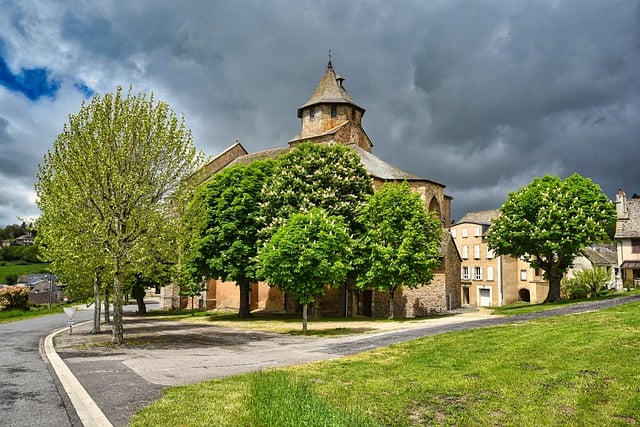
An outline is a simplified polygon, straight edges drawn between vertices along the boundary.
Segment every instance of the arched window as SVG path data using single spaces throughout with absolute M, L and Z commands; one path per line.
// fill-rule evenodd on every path
M 430 212 L 434 212 L 437 214 L 438 218 L 442 218 L 441 212 L 440 205 L 438 201 L 434 195 L 431 200 L 429 204 L 428 211 Z

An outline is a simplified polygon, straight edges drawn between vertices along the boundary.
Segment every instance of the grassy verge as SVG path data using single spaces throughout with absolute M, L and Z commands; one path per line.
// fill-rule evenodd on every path
M 49 263 L 29 264 L 25 264 L 3 263 L 3 265 L 0 265 L 0 283 L 6 283 L 6 279 L 7 275 L 18 275 L 47 272 L 49 267 Z
M 0 323 L 20 320 L 52 314 L 56 314 L 63 313 L 63 305 L 52 305 L 50 310 L 47 305 L 40 305 L 38 306 L 31 306 L 29 311 L 21 310 L 12 310 L 0 311 Z
M 490 307 L 493 314 L 509 316 L 532 313 L 561 307 L 564 306 L 583 302 L 594 301 L 617 298 L 624 296 L 636 295 L 640 294 L 640 289 L 635 289 L 635 290 L 619 293 L 613 293 L 609 295 L 588 299 L 582 299 L 564 300 L 553 303 L 546 303 L 534 304 L 523 302 L 519 302 L 502 306 Z
M 132 426 L 220 426 L 315 425 L 376 426 L 453 425 L 464 426 L 521 425 L 551 426 L 560 425 L 628 425 L 640 422 L 640 376 L 637 371 L 640 358 L 640 302 L 600 311 L 477 330 L 428 337 L 333 361 L 305 365 L 167 389 L 162 399 L 139 412 L 132 421 Z

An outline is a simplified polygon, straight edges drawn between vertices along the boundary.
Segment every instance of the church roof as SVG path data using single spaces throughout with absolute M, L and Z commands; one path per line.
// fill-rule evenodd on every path
M 349 144 L 348 146 L 356 152 L 359 156 L 363 165 L 369 174 L 370 176 L 388 181 L 427 181 L 445 187 L 443 185 L 409 173 L 395 167 L 377 157 L 371 153 L 363 149 L 359 146 L 355 144 Z
M 298 109 L 297 115 L 300 119 L 302 116 L 302 110 L 308 107 L 319 104 L 334 104 L 339 103 L 346 104 L 350 104 L 364 112 L 366 110 L 354 103 L 342 85 L 343 77 L 335 73 L 330 60 L 325 73 L 310 99 Z

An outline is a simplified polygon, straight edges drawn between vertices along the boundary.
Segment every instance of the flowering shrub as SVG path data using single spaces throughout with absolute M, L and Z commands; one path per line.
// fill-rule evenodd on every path
M 18 309 L 29 310 L 29 305 L 28 301 L 30 290 L 28 287 L 22 286 L 7 286 L 9 287 L 0 288 L 0 311 L 12 309 Z

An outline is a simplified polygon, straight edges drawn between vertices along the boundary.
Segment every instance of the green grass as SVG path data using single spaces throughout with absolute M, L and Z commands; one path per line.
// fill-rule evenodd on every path
M 352 357 L 165 389 L 163 398 L 136 414 L 131 426 L 286 426 L 290 425 L 401 426 L 439 425 L 484 426 L 630 425 L 640 422 L 640 375 L 636 367 L 640 364 L 640 302 L 601 311 L 429 337 L 387 347 Z
M 489 307 L 491 308 L 493 314 L 509 316 L 532 313 L 561 307 L 582 302 L 603 300 L 607 299 L 618 298 L 623 296 L 627 296 L 640 294 L 640 289 L 636 289 L 629 291 L 620 293 L 620 292 L 594 298 L 586 299 L 567 299 L 552 303 L 546 303 L 534 304 L 523 302 L 519 302 L 502 306 Z
M 51 314 L 56 314 L 63 313 L 63 305 L 52 305 L 50 310 L 47 305 L 35 305 L 30 307 L 30 311 L 11 309 L 13 310 L 0 311 L 0 323 L 22 320 L 24 319 L 43 316 Z
M 47 272 L 49 267 L 49 263 L 27 264 L 3 263 L 0 266 L 0 283 L 5 284 L 7 275 L 14 274 L 19 276 L 24 274 L 39 273 Z

